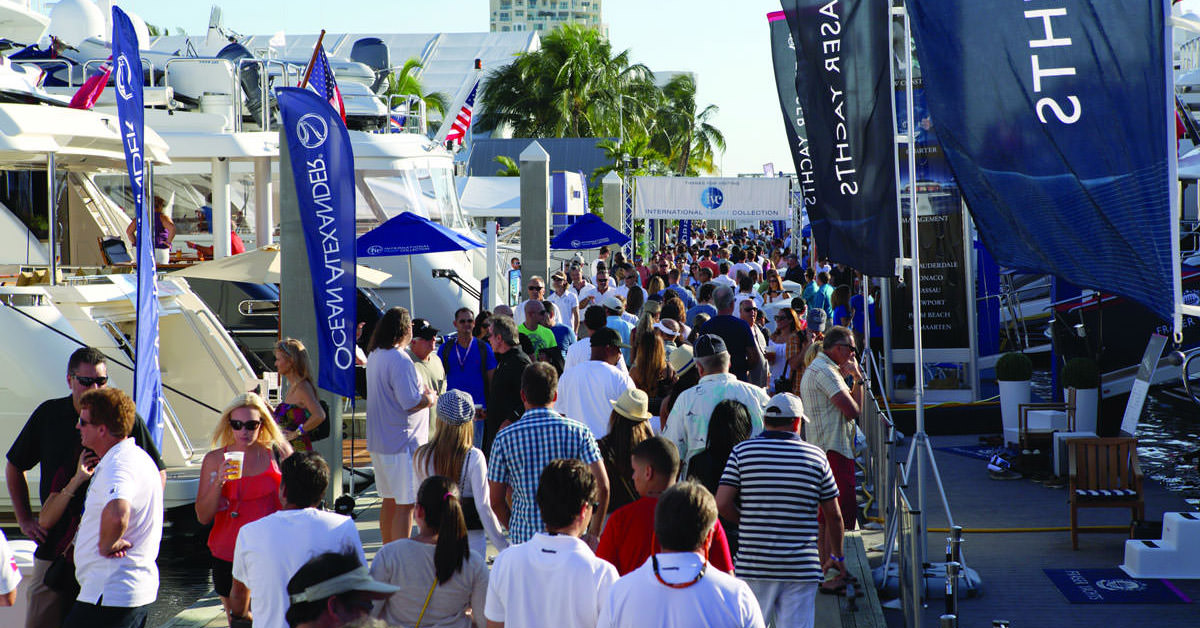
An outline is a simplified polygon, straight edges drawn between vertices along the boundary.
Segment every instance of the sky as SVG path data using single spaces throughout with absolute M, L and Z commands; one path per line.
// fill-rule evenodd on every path
M 779 10 L 778 0 L 743 0 L 736 2 L 709 0 L 603 0 L 603 16 L 615 51 L 629 49 L 633 61 L 643 63 L 653 71 L 691 71 L 697 76 L 697 107 L 715 104 L 720 108 L 714 124 L 725 134 L 728 148 L 718 163 L 724 176 L 762 172 L 764 163 L 773 163 L 777 171 L 793 172 L 774 81 L 766 13 Z M 313 34 L 324 28 L 330 32 L 392 32 L 396 33 L 487 32 L 489 21 L 489 0 L 354 0 L 350 3 L 326 0 L 218 0 L 226 27 L 241 34 Z M 158 26 L 198 35 L 205 33 L 212 4 L 197 0 L 120 0 L 117 4 Z

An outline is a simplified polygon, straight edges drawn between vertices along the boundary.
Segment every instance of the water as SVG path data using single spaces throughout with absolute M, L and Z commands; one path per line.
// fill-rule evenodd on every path
M 1146 476 L 1165 485 L 1169 490 L 1181 493 L 1191 506 L 1200 507 L 1200 461 L 1188 461 L 1183 458 L 1200 448 L 1200 409 L 1191 403 L 1178 401 L 1164 395 L 1159 395 L 1152 392 L 1147 398 L 1137 435 L 1139 441 L 1138 454 L 1141 467 Z M 1032 388 L 1035 395 L 1043 399 L 1050 399 L 1052 390 L 1049 371 L 1035 370 L 1032 382 Z

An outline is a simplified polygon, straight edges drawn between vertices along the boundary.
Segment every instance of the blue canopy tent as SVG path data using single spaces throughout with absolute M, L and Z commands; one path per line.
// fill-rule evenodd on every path
M 631 238 L 606 223 L 599 216 L 590 213 L 586 213 L 556 236 L 551 242 L 551 249 L 569 249 L 573 250 L 597 248 L 607 245 L 624 246 Z
M 411 212 L 403 212 L 357 238 L 357 257 L 407 256 L 410 303 L 410 313 L 414 305 L 411 255 L 455 251 L 464 251 L 475 248 L 483 248 L 485 244 L 458 233 L 449 228 Z

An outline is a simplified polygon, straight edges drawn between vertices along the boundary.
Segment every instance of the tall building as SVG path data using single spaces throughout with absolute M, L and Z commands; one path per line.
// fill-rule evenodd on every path
M 601 20 L 601 0 L 490 0 L 490 28 L 491 32 L 549 31 L 562 24 L 575 23 L 598 28 L 607 36 L 607 29 Z

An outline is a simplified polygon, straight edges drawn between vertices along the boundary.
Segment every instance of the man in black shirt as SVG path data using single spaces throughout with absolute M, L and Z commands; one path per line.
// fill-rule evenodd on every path
M 714 292 L 713 303 L 719 313 L 697 329 L 698 334 L 713 334 L 721 337 L 725 344 L 730 355 L 730 367 L 729 372 L 742 381 L 751 382 L 749 375 L 751 365 L 758 365 L 764 357 L 753 337 L 750 325 L 736 316 L 733 290 L 726 286 L 721 286 Z
M 520 348 L 520 342 L 515 321 L 511 317 L 500 316 L 492 318 L 492 333 L 489 340 L 498 364 L 494 373 L 488 399 L 488 412 L 485 422 L 483 449 L 485 455 L 490 455 L 490 448 L 499 430 L 520 418 L 525 409 L 520 393 L 520 381 L 525 368 L 531 364 L 531 360 Z
M 7 453 L 6 484 L 21 531 L 39 544 L 35 553 L 35 569 L 30 579 L 28 607 L 25 627 L 59 626 L 73 601 L 72 596 L 47 587 L 44 583 L 45 572 L 54 558 L 64 552 L 74 536 L 87 490 L 78 490 L 66 511 L 53 526 L 45 530 L 32 514 L 25 472 L 39 464 L 41 476 L 39 491 L 40 503 L 44 503 L 52 491 L 62 489 L 53 487 L 55 479 L 69 480 L 76 470 L 82 449 L 80 434 L 76 427 L 80 412 L 79 400 L 88 390 L 107 387 L 107 362 L 103 353 L 95 348 L 86 347 L 73 352 L 68 361 L 67 382 L 71 395 L 46 401 L 36 408 Z M 132 433 L 136 443 L 150 455 L 160 470 L 160 481 L 165 482 L 164 464 L 142 418 L 137 417 Z

